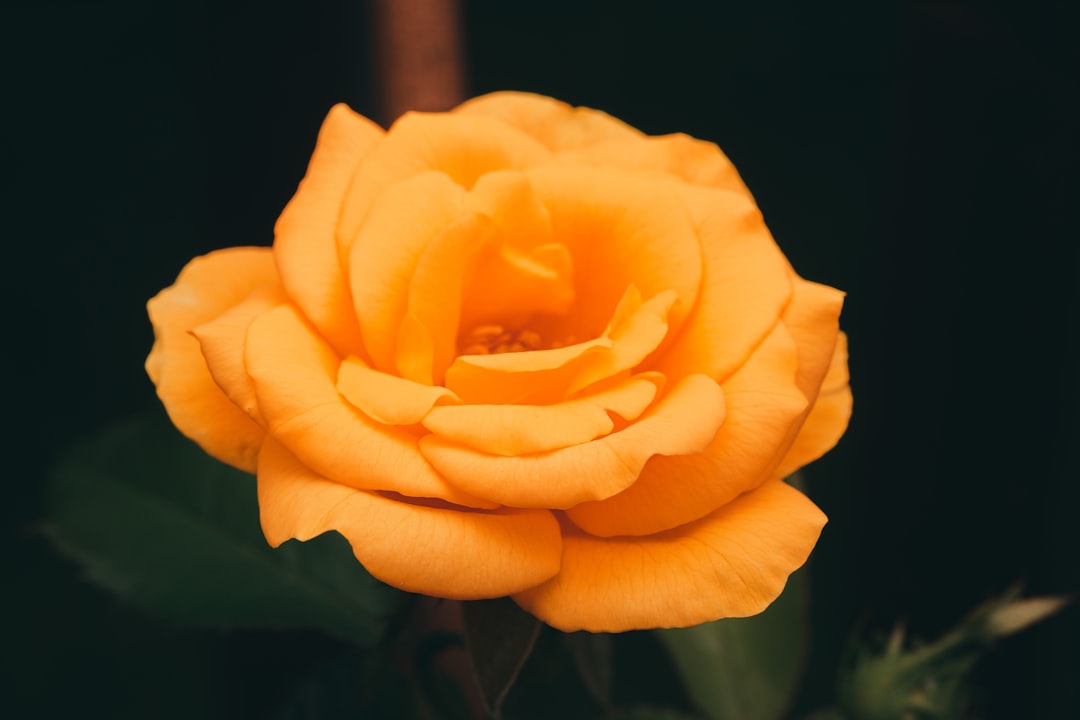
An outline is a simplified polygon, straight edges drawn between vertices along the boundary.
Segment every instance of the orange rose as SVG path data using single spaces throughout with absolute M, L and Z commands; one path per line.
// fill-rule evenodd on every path
M 844 337 L 837 328 L 843 293 L 798 278 L 775 244 L 733 166 L 715 145 L 682 135 L 649 137 L 605 114 L 528 94 L 502 93 L 474 99 L 448 113 L 404 115 L 387 132 L 340 104 L 326 118 L 306 177 L 277 224 L 273 248 L 233 248 L 197 258 L 148 307 L 157 337 L 146 367 L 175 425 L 214 457 L 257 474 L 262 526 L 271 545 L 337 530 L 349 540 L 357 558 L 375 577 L 406 591 L 462 600 L 511 595 L 523 608 L 558 629 L 604 631 L 687 625 L 759 612 L 780 594 L 789 574 L 805 562 L 827 518 L 782 478 L 829 449 L 844 432 L 851 408 Z

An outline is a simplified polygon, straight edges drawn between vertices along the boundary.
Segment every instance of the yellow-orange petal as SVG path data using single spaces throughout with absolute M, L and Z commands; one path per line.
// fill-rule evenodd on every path
M 696 139 L 681 133 L 662 136 L 620 138 L 558 154 L 556 160 L 567 163 L 620 168 L 634 172 L 666 173 L 690 184 L 725 189 L 750 198 L 750 194 L 734 166 L 718 146 L 713 143 Z
M 817 399 L 793 443 L 774 474 L 782 478 L 815 460 L 836 445 L 846 429 L 852 412 L 852 394 L 848 381 L 848 359 L 846 334 L 840 333 L 829 369 L 822 384 Z
M 444 384 L 468 404 L 547 404 L 562 400 L 570 384 L 592 357 L 607 350 L 613 344 L 609 337 L 603 336 L 593 340 L 564 347 L 533 351 L 484 355 L 463 355 L 458 357 L 446 372 Z
M 533 327 L 544 336 L 596 337 L 607 324 L 626 288 L 634 284 L 646 299 L 672 289 L 678 297 L 668 317 L 670 329 L 677 330 L 694 305 L 702 277 L 702 248 L 686 207 L 669 183 L 606 168 L 574 167 L 547 167 L 526 171 L 535 192 L 550 211 L 555 239 L 566 246 L 574 262 L 574 310 L 567 317 L 550 319 L 550 328 L 538 324 Z
M 397 370 L 404 376 L 430 384 L 441 384 L 447 368 L 457 354 L 457 343 L 465 282 L 476 262 L 477 253 L 492 241 L 497 231 L 487 216 L 472 212 L 456 218 L 425 246 L 418 259 L 408 286 L 406 317 L 399 328 L 396 355 Z
M 197 443 L 212 456 L 243 470 L 254 473 L 256 456 L 265 432 L 245 412 L 235 405 L 214 381 L 196 339 L 190 331 L 242 302 L 254 291 L 278 284 L 277 275 L 270 248 L 243 247 L 217 251 L 194 259 L 180 273 L 175 283 L 149 301 L 147 307 L 155 335 L 155 342 L 146 361 L 146 369 L 172 421 L 180 431 Z
M 559 151 L 583 147 L 606 141 L 642 137 L 641 132 L 604 112 L 582 107 L 574 107 L 546 96 L 520 92 L 498 92 L 471 99 L 456 108 L 453 112 L 470 115 L 481 115 L 497 119 L 521 130 L 538 140 L 552 150 Z
M 340 360 L 323 340 L 307 326 L 294 307 L 285 304 L 261 315 L 248 328 L 245 363 L 255 384 L 256 396 L 270 433 L 313 471 L 336 482 L 358 489 L 393 491 L 411 497 L 436 498 L 471 507 L 494 507 L 494 503 L 470 496 L 447 483 L 420 454 L 415 437 L 405 430 L 380 424 L 361 413 L 338 393 L 336 386 Z
M 733 193 L 716 191 L 712 211 L 699 228 L 703 254 L 703 281 L 697 304 L 678 337 L 659 360 L 656 368 L 673 378 L 689 373 L 705 373 L 721 381 L 740 366 L 772 329 L 792 296 L 792 275 L 788 264 L 769 233 L 757 208 L 747 197 Z
M 198 341 L 206 364 L 214 380 L 234 404 L 245 411 L 257 423 L 264 424 L 258 408 L 253 382 L 247 373 L 243 358 L 247 328 L 258 315 L 287 301 L 283 290 L 277 282 L 272 285 L 257 289 L 247 299 L 216 318 L 193 329 L 192 333 Z
M 481 256 L 462 299 L 461 322 L 465 330 L 479 325 L 498 324 L 504 327 L 520 327 L 537 314 L 564 315 L 570 310 L 573 300 L 573 262 L 568 248 L 554 239 L 549 212 L 534 192 L 526 176 L 517 171 L 497 171 L 480 177 L 469 197 L 470 207 L 490 219 L 498 233 L 498 240 Z
M 505 596 L 537 584 L 553 576 L 559 569 L 561 542 L 558 523 L 548 511 L 507 509 L 485 512 L 415 504 L 334 483 L 313 472 L 273 439 L 267 441 L 260 455 L 258 469 L 258 493 L 262 528 L 270 544 L 275 547 L 291 538 L 306 540 L 333 529 L 349 540 L 357 559 L 373 576 L 393 586 L 411 592 L 456 599 L 475 599 Z
M 448 114 L 408 112 L 395 122 L 382 142 L 368 155 L 353 177 L 346 194 L 339 220 L 338 241 L 343 256 L 347 256 L 356 233 L 371 208 L 385 190 L 415 175 L 431 171 L 445 174 L 462 187 L 468 189 L 485 173 L 507 169 L 523 169 L 548 161 L 551 154 L 543 145 L 519 130 L 489 118 Z
M 654 372 L 638 377 L 629 378 L 611 387 L 583 397 L 551 405 L 449 405 L 432 409 L 422 421 L 424 427 L 446 440 L 481 452 L 505 456 L 545 452 L 586 442 L 611 432 L 616 427 L 608 412 L 616 413 L 625 419 L 636 419 L 652 402 L 663 378 Z
M 668 318 L 677 299 L 676 291 L 670 290 L 662 292 L 644 302 L 637 288 L 630 285 L 617 307 L 612 320 L 604 334 L 612 340 L 612 346 L 591 357 L 568 389 L 568 393 L 572 394 L 594 383 L 602 381 L 636 367 L 663 342 L 668 332 Z
M 783 314 L 782 321 L 791 333 L 798 347 L 799 369 L 797 380 L 800 388 L 812 403 L 835 356 L 835 349 L 839 333 L 839 318 L 845 294 L 837 289 L 795 277 L 792 298 Z
M 382 195 L 354 240 L 349 259 L 349 272 L 351 291 L 365 346 L 376 368 L 391 373 L 396 372 L 396 349 L 399 327 L 408 309 L 409 290 L 417 265 L 427 246 L 465 211 L 465 191 L 440 172 L 425 172 L 395 185 Z
M 574 532 L 564 533 L 561 572 L 548 582 L 514 595 L 515 602 L 543 621 L 563 631 L 619 632 L 637 629 L 690 626 L 726 617 L 743 617 L 759 613 L 781 594 L 789 575 L 805 563 L 827 519 L 813 503 L 795 489 L 779 481 L 771 481 L 694 523 L 660 534 L 643 537 L 602 539 Z
M 593 441 L 544 453 L 509 457 L 487 454 L 458 445 L 433 434 L 420 439 L 420 451 L 451 482 L 467 493 L 481 496 L 507 506 L 565 509 L 586 501 L 610 497 L 634 483 L 648 459 L 657 454 L 678 455 L 699 452 L 706 447 L 724 420 L 724 394 L 715 382 L 704 376 L 689 376 L 679 383 L 644 416 L 624 429 Z
M 455 395 L 444 387 L 425 385 L 377 371 L 369 367 L 360 358 L 350 357 L 341 363 L 337 379 L 337 389 L 352 405 L 377 422 L 392 425 L 410 425 L 418 422 L 435 406 L 442 403 L 460 403 Z
M 646 535 L 664 531 L 699 519 L 764 481 L 783 451 L 789 433 L 803 417 L 808 403 L 796 385 L 797 359 L 795 344 L 785 327 L 779 324 L 744 366 L 722 384 L 726 405 L 726 418 L 714 438 L 702 452 L 689 455 L 652 457 L 644 467 L 637 482 L 618 494 L 599 502 L 586 502 L 568 510 L 567 514 L 576 525 L 596 536 Z
M 295 303 L 340 353 L 360 352 L 360 335 L 346 281 L 347 275 L 340 261 L 336 241 L 337 222 L 345 192 L 359 163 L 384 136 L 382 129 L 340 103 L 332 108 L 322 126 L 308 170 L 295 195 L 282 213 L 275 227 L 274 251 L 284 286 Z

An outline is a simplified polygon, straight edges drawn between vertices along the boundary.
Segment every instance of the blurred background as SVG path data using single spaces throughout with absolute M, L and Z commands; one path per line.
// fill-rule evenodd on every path
M 799 708 L 812 709 L 831 699 L 833 673 L 852 628 L 886 629 L 902 618 L 915 636 L 934 637 L 983 600 L 1022 580 L 1031 594 L 1074 594 L 1080 587 L 1077 450 L 1080 405 L 1077 198 L 1077 44 L 1065 11 L 1037 3 L 667 2 L 465 0 L 461 16 L 466 93 L 524 89 L 602 109 L 651 134 L 683 132 L 718 143 L 742 172 L 779 244 L 801 275 L 848 292 L 842 324 L 850 337 L 854 418 L 838 449 L 808 469 L 809 493 L 831 518 L 812 560 L 814 644 Z M 46 508 L 41 479 L 60 449 L 108 424 L 159 407 L 141 364 L 153 341 L 144 302 L 173 279 L 189 258 L 223 246 L 271 244 L 273 223 L 303 175 L 323 115 L 337 101 L 386 122 L 373 9 L 363 1 L 17 2 L 0 12 L 4 90 L 5 347 L 9 417 L 4 515 L 6 647 L 0 708 L 15 705 L 17 717 L 52 717 L 92 708 L 109 717 L 273 717 L 292 680 L 340 647 L 315 635 L 189 631 L 131 612 L 81 579 L 78 568 L 53 552 L 38 530 Z M 1080 715 L 1080 610 L 1073 608 L 1005 642 L 978 670 L 989 718 L 1065 718 Z M 667 693 L 665 662 L 644 639 L 639 657 L 625 660 L 636 693 Z

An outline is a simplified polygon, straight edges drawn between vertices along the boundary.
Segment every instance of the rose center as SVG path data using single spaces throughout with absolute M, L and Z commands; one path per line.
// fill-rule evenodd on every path
M 564 347 L 573 343 L 572 339 L 547 341 L 536 331 L 525 328 L 516 331 L 497 324 L 483 324 L 475 327 L 459 341 L 459 355 L 484 355 L 550 349 Z

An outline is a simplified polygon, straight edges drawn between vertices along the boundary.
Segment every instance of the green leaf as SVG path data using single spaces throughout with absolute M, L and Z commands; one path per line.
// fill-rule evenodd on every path
M 583 684 L 593 698 L 605 709 L 611 707 L 612 681 L 612 644 L 610 634 L 593 634 L 585 631 L 562 634 L 563 640 L 570 653 Z
M 538 620 L 524 611 L 507 597 L 491 600 L 468 601 L 462 604 L 467 650 L 482 697 L 492 718 L 499 719 L 502 703 L 535 645 L 541 626 Z
M 45 530 L 59 548 L 82 565 L 92 580 L 143 611 L 174 621 L 214 628 L 311 628 L 364 645 L 374 641 L 393 602 L 394 592 L 370 576 L 354 558 L 345 539 L 333 532 L 303 544 L 291 541 L 274 551 L 267 545 L 259 526 L 255 479 L 207 456 L 160 417 L 144 418 L 111 428 L 65 453 L 49 476 L 50 506 Z
M 613 716 L 614 720 L 697 720 L 695 716 L 691 716 L 676 710 L 668 708 L 661 708 L 649 706 L 635 706 L 626 708 L 620 708 L 616 710 Z
M 764 613 L 753 617 L 725 619 L 689 628 L 656 631 L 672 655 L 679 673 L 693 702 L 713 720 L 776 720 L 785 717 L 798 685 L 806 648 L 804 585 L 804 570 L 792 575 L 784 592 Z

